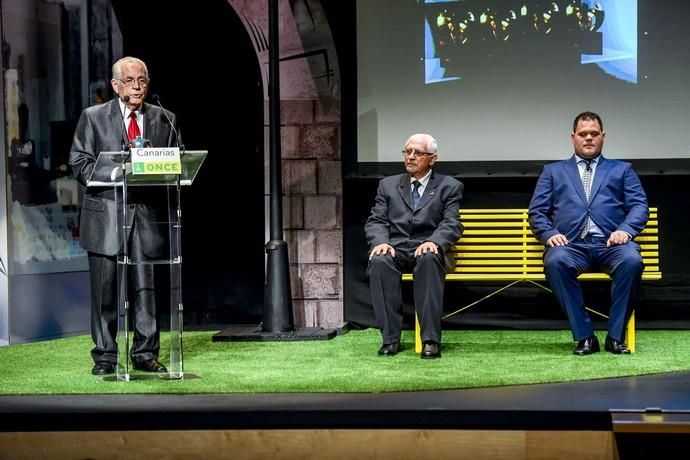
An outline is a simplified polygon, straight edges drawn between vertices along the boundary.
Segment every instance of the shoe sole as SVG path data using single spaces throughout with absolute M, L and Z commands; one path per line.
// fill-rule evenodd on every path
M 631 352 L 629 350 L 629 349 L 625 351 L 615 351 L 609 347 L 605 347 L 605 351 L 606 351 L 612 354 L 622 355 L 623 354 L 631 354 Z

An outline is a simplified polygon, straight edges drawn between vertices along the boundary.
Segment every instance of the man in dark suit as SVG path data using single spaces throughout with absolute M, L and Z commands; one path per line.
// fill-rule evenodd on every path
M 637 305 L 643 265 L 639 245 L 633 241 L 646 224 L 648 217 L 648 208 L 646 196 L 638 177 L 629 163 L 605 158 L 601 155 L 605 136 L 601 119 L 596 113 L 585 112 L 575 117 L 572 136 L 575 153 L 570 159 L 546 165 L 538 181 L 529 208 L 529 221 L 534 234 L 546 247 L 544 254 L 545 273 L 558 302 L 567 314 L 574 338 L 578 342 L 573 353 L 581 356 L 601 351 L 589 316 L 585 310 L 583 295 L 577 280 L 578 275 L 593 268 L 603 269 L 611 274 L 613 280 L 611 294 L 612 298 L 605 349 L 613 354 L 629 354 L 629 350 L 623 341 L 627 319 Z
M 154 148 L 178 145 L 176 119 L 173 113 L 167 111 L 167 119 L 162 109 L 144 102 L 150 83 L 146 64 L 137 58 L 125 57 L 113 64 L 111 85 L 117 97 L 108 102 L 90 107 L 84 110 L 78 122 L 70 154 L 70 164 L 77 179 L 83 185 L 87 185 L 99 152 L 121 150 L 137 138 L 146 138 Z M 91 332 L 95 346 L 91 353 L 95 363 L 91 374 L 102 375 L 113 373 L 117 360 L 116 334 L 117 330 L 117 255 L 122 249 L 117 230 L 117 208 L 113 187 L 88 187 L 85 194 L 80 218 L 80 243 L 88 252 L 91 286 Z M 129 267 L 129 283 L 133 297 L 133 313 L 134 335 L 130 355 L 135 369 L 151 372 L 167 372 L 165 366 L 158 361 L 159 338 L 153 282 L 153 266 L 149 264 L 136 264 Z M 165 254 L 165 239 L 159 228 L 160 214 L 166 210 L 165 206 L 157 206 L 162 197 L 153 196 L 150 190 L 132 191 L 128 194 L 127 220 L 131 228 L 128 237 L 131 259 L 142 261 L 158 258 Z
M 413 283 L 415 307 L 421 325 L 422 358 L 440 358 L 441 318 L 446 266 L 445 256 L 451 245 L 455 244 L 462 232 L 458 212 L 463 190 L 463 184 L 451 177 L 435 173 L 431 168 L 437 160 L 437 144 L 434 138 L 427 134 L 415 134 L 406 142 L 403 154 L 406 173 L 385 178 L 380 181 L 374 206 L 365 226 L 366 235 L 370 249 L 368 270 L 373 305 L 377 321 L 382 331 L 383 344 L 377 353 L 387 356 L 399 353 L 402 321 L 401 273 L 411 271 L 415 277 Z

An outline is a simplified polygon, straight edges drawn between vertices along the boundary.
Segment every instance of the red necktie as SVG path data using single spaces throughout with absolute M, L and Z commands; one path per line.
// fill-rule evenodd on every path
M 137 115 L 134 111 L 129 114 L 130 121 L 128 128 L 128 135 L 130 142 L 136 138 L 142 136 L 137 122 Z

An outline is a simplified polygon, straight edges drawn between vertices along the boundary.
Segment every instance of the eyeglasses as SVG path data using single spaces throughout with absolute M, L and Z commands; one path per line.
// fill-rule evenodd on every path
M 131 87 L 135 85 L 136 82 L 137 86 L 144 87 L 148 86 L 149 82 L 148 78 L 141 77 L 136 79 L 132 78 L 128 78 L 124 80 L 120 79 L 117 79 L 127 87 Z
M 433 153 L 420 151 L 416 149 L 404 149 L 406 150 L 402 150 L 402 153 L 403 157 L 409 157 L 414 155 L 414 156 L 419 158 L 428 157 L 435 155 L 437 153 Z

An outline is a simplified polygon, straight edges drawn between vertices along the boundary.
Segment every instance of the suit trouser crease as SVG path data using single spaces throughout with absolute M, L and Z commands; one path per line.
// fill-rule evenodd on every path
M 116 266 L 115 257 L 106 256 L 93 253 L 89 253 L 89 270 L 91 290 L 91 335 L 95 346 L 91 352 L 92 357 L 95 362 L 108 362 L 114 364 L 117 360 L 116 334 L 117 330 L 117 316 L 116 291 L 115 272 Z
M 402 287 L 401 272 L 392 256 L 385 255 L 378 255 L 371 259 L 368 269 L 370 281 L 370 287 L 374 311 L 378 326 L 381 330 L 383 342 L 389 344 L 400 341 L 403 321 L 402 302 Z
M 89 260 L 91 280 L 92 318 L 92 336 L 95 346 L 91 353 L 95 363 L 104 361 L 115 363 L 117 359 L 117 346 L 116 342 L 118 311 L 117 278 L 117 270 L 121 270 L 121 277 L 125 271 L 125 266 L 117 263 L 117 257 L 89 253 Z M 130 319 L 134 332 L 130 355 L 134 362 L 141 362 L 158 357 L 160 345 L 155 301 L 154 270 L 152 264 L 135 264 L 127 267 L 128 276 L 128 290 L 130 294 Z M 135 222 L 131 235 L 131 258 L 136 261 L 146 260 L 137 227 Z
M 608 335 L 617 341 L 623 341 L 627 322 L 630 316 L 638 307 L 641 278 L 644 268 L 644 263 L 635 243 L 617 246 L 618 250 L 613 253 L 611 265 L 611 274 L 612 278 L 611 293 L 612 304 L 608 326 Z
M 577 279 L 578 274 L 589 271 L 594 267 L 600 267 L 612 274 L 611 298 L 612 302 L 608 322 L 608 335 L 617 340 L 622 341 L 626 323 L 632 311 L 636 308 L 643 265 L 638 246 L 634 242 L 607 248 L 603 239 L 597 245 L 583 242 L 572 242 L 565 246 L 559 246 L 547 249 L 544 258 L 545 274 L 558 303 L 567 315 L 574 339 L 580 341 L 595 334 L 590 317 L 586 311 L 582 289 Z
M 402 298 L 402 272 L 408 268 L 415 274 L 413 283 L 415 307 L 420 323 L 422 340 L 440 343 L 441 337 L 441 322 L 440 318 L 443 306 L 443 292 L 445 276 L 444 256 L 431 253 L 415 258 L 414 251 L 405 250 L 401 248 L 396 248 L 396 256 L 384 255 L 374 256 L 369 263 L 368 270 L 373 307 L 378 324 L 382 331 L 383 342 L 387 344 L 400 341 L 403 323 Z
M 417 258 L 413 272 L 415 277 L 413 283 L 415 308 L 420 324 L 420 333 L 422 342 L 441 342 L 441 318 L 443 306 L 445 275 L 444 260 L 442 256 L 429 252 Z

